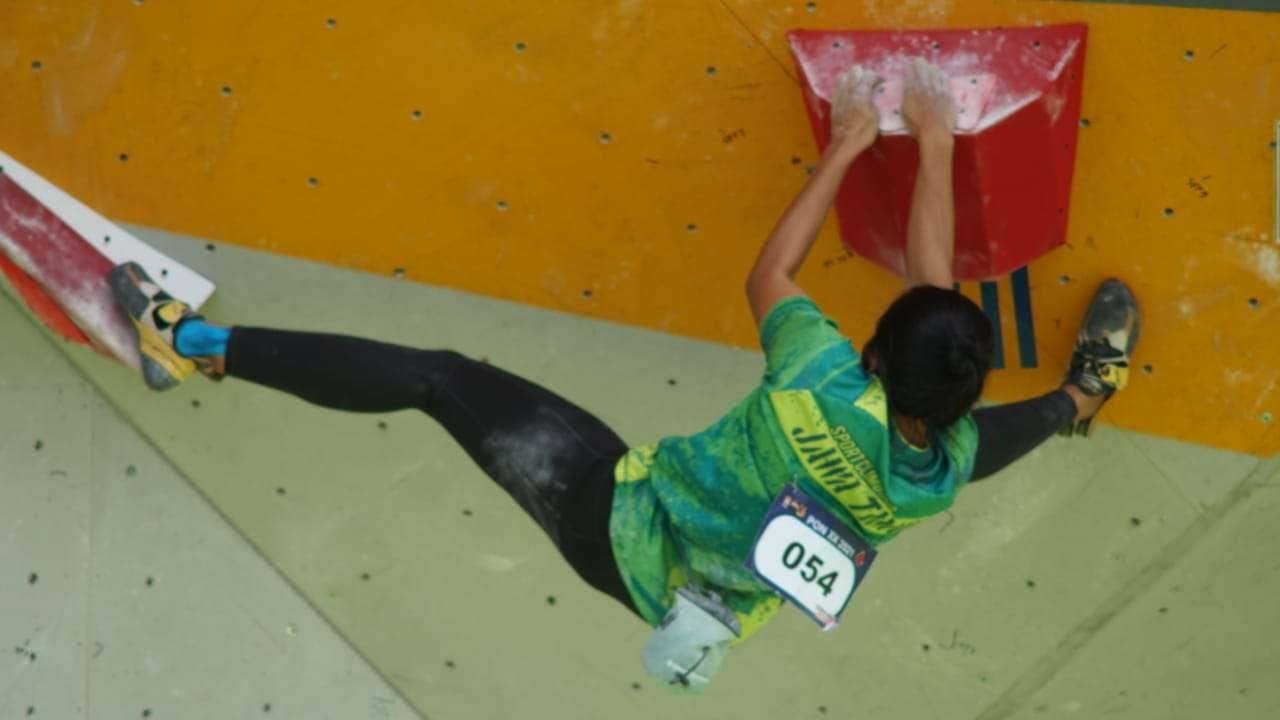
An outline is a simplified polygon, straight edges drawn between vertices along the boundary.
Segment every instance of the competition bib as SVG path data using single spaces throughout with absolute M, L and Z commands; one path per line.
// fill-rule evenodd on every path
M 800 608 L 826 631 L 835 627 L 850 598 L 874 559 L 876 552 L 870 545 L 792 484 L 788 484 L 767 512 L 746 564 L 760 580 Z

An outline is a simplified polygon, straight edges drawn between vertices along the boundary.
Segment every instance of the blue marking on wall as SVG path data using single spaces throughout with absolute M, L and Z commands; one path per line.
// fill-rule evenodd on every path
M 1005 369 L 1004 348 L 1002 335 L 1000 307 L 997 283 L 992 281 L 980 282 L 982 308 L 990 321 L 993 329 L 993 343 L 994 347 L 993 364 L 994 369 Z
M 1038 366 L 1031 301 L 1028 269 L 1024 267 L 1013 272 L 1011 277 L 1013 293 L 1020 359 L 1021 367 L 1026 368 L 1034 368 Z

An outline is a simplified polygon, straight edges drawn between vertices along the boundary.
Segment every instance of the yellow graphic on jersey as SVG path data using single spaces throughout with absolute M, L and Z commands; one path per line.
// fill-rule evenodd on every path
M 883 427 L 888 428 L 888 409 L 887 396 L 879 379 L 873 376 L 869 385 L 862 395 L 853 405 L 865 411 Z
M 874 465 L 851 438 L 846 428 L 837 425 L 833 431 L 826 421 L 812 394 L 807 391 L 784 391 L 770 393 L 770 399 L 784 434 L 810 478 L 846 508 L 862 528 L 876 540 L 887 539 L 920 520 L 897 517 Z
M 650 468 L 656 455 L 657 445 L 646 445 L 631 449 L 615 466 L 614 470 L 615 482 L 619 483 L 638 482 L 650 478 Z

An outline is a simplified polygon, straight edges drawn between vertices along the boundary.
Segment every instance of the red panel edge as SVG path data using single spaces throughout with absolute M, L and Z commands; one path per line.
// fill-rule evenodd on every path
M 0 252 L 0 270 L 8 277 L 11 284 L 29 309 L 52 331 L 59 336 L 69 341 L 92 346 L 88 338 L 62 309 L 43 289 L 40 285 L 16 265 L 4 254 Z

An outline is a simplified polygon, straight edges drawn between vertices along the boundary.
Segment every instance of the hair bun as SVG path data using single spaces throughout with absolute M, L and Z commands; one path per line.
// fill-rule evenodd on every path
M 972 378 L 979 374 L 979 371 L 975 357 L 976 353 L 970 343 L 956 342 L 949 346 L 946 363 L 947 374 L 951 379 L 959 380 Z
M 894 301 L 877 322 L 875 333 L 864 347 L 863 369 L 869 369 L 869 354 L 874 353 L 878 372 L 883 381 L 890 405 L 903 414 L 922 419 L 933 431 L 951 425 L 971 409 L 981 394 L 993 357 L 993 326 L 991 320 L 973 301 L 954 290 L 930 286 L 915 286 Z

